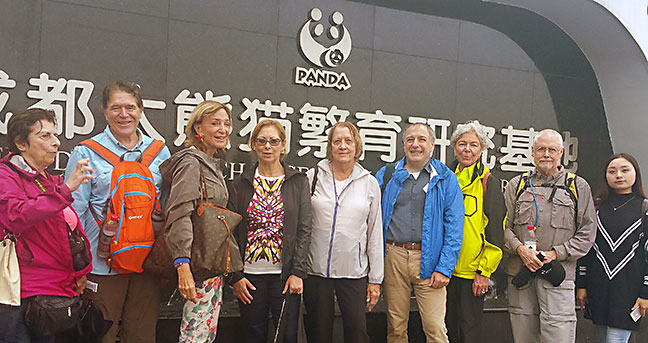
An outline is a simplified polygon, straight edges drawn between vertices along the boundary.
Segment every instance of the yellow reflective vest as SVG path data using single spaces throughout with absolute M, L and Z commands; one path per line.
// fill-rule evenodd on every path
M 450 167 L 454 170 L 464 197 L 465 216 L 463 241 L 458 260 L 452 275 L 458 277 L 468 279 L 474 279 L 476 273 L 489 277 L 497 268 L 502 258 L 503 222 L 505 211 L 504 201 L 499 180 L 492 176 L 487 168 L 482 165 L 480 161 L 471 166 L 459 171 L 459 164 L 455 161 Z M 485 193 L 484 189 L 486 182 L 488 186 Z

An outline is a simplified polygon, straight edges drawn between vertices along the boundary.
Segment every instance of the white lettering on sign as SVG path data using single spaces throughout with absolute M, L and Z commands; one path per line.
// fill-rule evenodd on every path
M 243 173 L 245 165 L 245 163 L 238 163 L 230 162 L 228 163 L 229 167 L 229 176 L 228 180 L 230 181 L 234 180 L 234 177 Z
M 241 99 L 245 109 L 239 118 L 244 121 L 246 120 L 249 122 L 239 131 L 238 135 L 242 137 L 250 135 L 258 123 L 263 120 L 272 119 L 278 121 L 284 128 L 286 132 L 286 153 L 289 153 L 291 140 L 291 129 L 292 125 L 291 121 L 283 118 L 286 118 L 288 114 L 294 113 L 293 107 L 289 107 L 285 102 L 282 102 L 278 105 L 273 105 L 271 101 L 267 99 L 262 105 L 259 99 L 250 100 L 246 98 Z M 247 143 L 239 144 L 239 149 L 248 152 L 252 150 Z M 261 112 L 265 118 L 259 118 L 257 111 Z M 277 114 L 280 118 L 270 118 L 273 114 Z
M 65 123 L 65 138 L 70 139 L 74 138 L 75 133 L 85 135 L 91 133 L 95 125 L 93 113 L 89 108 L 88 103 L 94 89 L 94 85 L 91 81 L 71 80 L 67 80 L 63 78 L 56 80 L 50 80 L 48 73 L 41 73 L 39 78 L 32 78 L 28 80 L 30 84 L 38 88 L 37 90 L 30 90 L 26 93 L 29 98 L 39 100 L 29 108 L 35 107 L 54 110 L 57 121 L 57 134 L 63 133 L 63 123 Z M 77 108 L 83 117 L 83 125 L 77 127 L 75 117 Z M 63 107 L 55 102 L 65 102 L 65 122 L 63 119 Z M 76 99 L 77 90 L 80 90 L 80 96 Z
M 578 155 L 578 140 L 576 137 L 572 137 L 570 131 L 564 131 L 563 134 L 564 147 L 563 160 L 563 164 L 565 167 L 565 169 L 573 173 L 577 172 L 578 166 L 578 162 L 576 162 Z
M 491 170 L 495 168 L 496 160 L 496 156 L 488 156 L 489 150 L 495 148 L 495 144 L 492 139 L 493 139 L 496 132 L 496 128 L 488 126 L 482 124 L 485 129 L 487 137 L 487 143 L 482 153 L 481 161 L 484 166 Z
M 214 96 L 213 90 L 206 90 L 204 97 L 201 93 L 195 92 L 192 98 L 190 91 L 184 88 L 176 97 L 173 102 L 177 105 L 176 114 L 176 132 L 178 135 L 174 142 L 174 146 L 180 146 L 186 139 L 185 129 L 193 109 L 199 104 L 204 101 L 215 101 L 225 105 L 231 112 L 232 106 L 228 103 L 232 100 L 229 94 Z M 230 148 L 230 142 L 225 148 Z
M 157 131 L 149 120 L 144 110 L 140 120 L 140 124 L 143 130 L 149 137 L 160 140 L 166 142 L 165 138 Z M 159 100 L 155 100 L 143 99 L 143 103 L 144 109 L 164 110 L 166 107 L 166 102 Z
M 533 128 L 527 129 L 528 130 L 515 129 L 510 125 L 506 128 L 501 129 L 501 133 L 506 137 L 506 146 L 501 147 L 500 151 L 505 155 L 500 159 L 501 171 L 507 171 L 524 172 L 534 168 L 531 148 L 535 131 Z
M 328 88 L 335 88 L 339 90 L 348 90 L 351 86 L 350 81 L 344 72 L 338 73 L 332 71 L 319 69 L 296 67 L 295 70 L 295 83 L 307 86 L 314 86 Z
M 65 171 L 70 155 L 70 152 L 59 150 L 57 152 L 53 168 L 53 170 L 58 171 Z M 62 159 L 61 156 L 65 156 Z
M 337 106 L 333 106 L 329 109 L 322 106 L 314 106 L 307 102 L 301 107 L 299 111 L 302 116 L 299 120 L 302 131 L 302 138 L 298 142 L 303 148 L 298 151 L 298 156 L 303 156 L 310 152 L 311 147 L 320 149 L 314 152 L 314 156 L 320 159 L 326 157 L 327 136 L 331 126 L 339 122 L 344 122 L 349 114 L 348 110 L 337 109 Z
M 0 88 L 12 89 L 16 86 L 16 82 L 10 78 L 8 74 L 2 70 L 0 70 Z M 12 114 L 13 113 L 9 112 L 5 114 L 5 121 L 0 121 L 0 134 L 7 134 L 7 124 Z M 9 94 L 3 91 L 0 95 L 0 115 L 2 110 L 3 110 L 9 99 Z
M 435 135 L 434 145 L 440 147 L 435 151 L 439 151 L 439 159 L 442 163 L 446 164 L 447 148 L 450 144 L 450 140 L 448 138 L 448 128 L 451 124 L 450 120 L 429 118 L 417 117 L 409 117 L 408 122 L 411 124 L 418 123 L 427 124 L 433 131 Z M 439 129 L 437 133 L 437 128 Z
M 358 120 L 357 124 L 364 147 L 363 153 L 359 159 L 363 160 L 367 151 L 384 152 L 379 158 L 385 162 L 394 162 L 396 157 L 396 141 L 397 134 L 401 132 L 401 128 L 398 123 L 403 119 L 398 115 L 386 115 L 379 109 L 374 113 L 356 112 L 355 116 Z
M 276 120 L 285 128 L 287 136 L 287 150 L 290 151 L 293 123 L 298 125 L 298 158 L 312 153 L 315 158 L 325 158 L 327 134 L 333 124 L 349 120 L 350 111 L 333 106 L 319 106 L 306 102 L 299 109 L 299 118 L 291 119 L 287 116 L 294 113 L 294 108 L 283 101 L 277 104 L 270 100 L 250 99 L 246 97 L 240 99 L 244 109 L 239 117 L 243 122 L 237 136 L 248 137 L 259 122 L 270 119 Z M 39 100 L 31 106 L 54 110 L 57 120 L 57 131 L 65 134 L 64 139 L 72 139 L 76 134 L 85 135 L 91 134 L 95 127 L 94 115 L 87 105 L 94 89 L 94 83 L 87 81 L 60 78 L 52 81 L 47 73 L 42 73 L 37 77 L 29 79 L 29 84 L 36 89 L 27 90 L 27 98 Z M 498 131 L 493 127 L 485 126 L 488 139 L 486 148 L 482 155 L 482 163 L 491 170 L 495 169 L 498 163 L 501 170 L 507 172 L 524 172 L 533 168 L 533 157 L 531 153 L 533 138 L 537 133 L 533 128 L 517 129 L 510 125 Z M 372 113 L 359 111 L 354 114 L 366 152 L 378 152 L 382 162 L 393 162 L 400 145 L 396 138 L 401 131 L 402 116 L 397 114 L 384 114 L 380 109 Z M 221 102 L 231 109 L 231 95 L 216 95 L 210 90 L 198 94 L 183 88 L 173 101 L 176 105 L 176 134 L 174 144 L 179 147 L 185 140 L 184 131 L 191 112 L 201 101 L 210 100 Z M 450 120 L 419 116 L 407 117 L 409 123 L 425 123 L 435 131 L 439 160 L 445 163 L 447 158 L 446 150 L 449 146 L 448 131 L 451 124 Z M 7 125 L 12 113 L 7 111 L 1 119 L 10 98 L 9 90 L 14 89 L 17 83 L 4 70 L 0 69 L 0 135 L 7 135 Z M 563 131 L 565 151 L 561 162 L 568 171 L 576 172 L 578 167 L 578 138 L 571 136 L 570 131 Z M 163 123 L 165 118 L 156 117 L 157 113 L 143 114 L 140 124 L 147 136 L 163 140 L 163 136 L 152 124 Z M 168 106 L 164 100 L 143 99 L 144 109 L 159 111 L 163 116 Z M 70 153 L 59 151 L 52 169 L 63 171 Z M 493 139 L 501 133 L 504 145 L 498 148 L 502 155 L 499 159 L 488 150 L 497 149 Z M 244 163 L 231 163 L 229 167 L 231 176 L 242 173 Z M 246 152 L 251 150 L 247 142 L 237 145 L 239 149 Z M 7 147 L 0 147 L 0 154 L 4 153 Z M 364 153 L 360 159 L 366 159 Z

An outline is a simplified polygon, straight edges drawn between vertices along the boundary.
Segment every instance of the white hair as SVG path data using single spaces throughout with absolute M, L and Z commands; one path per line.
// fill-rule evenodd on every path
M 537 142 L 538 138 L 542 136 L 547 137 L 547 136 L 552 137 L 558 140 L 560 144 L 560 147 L 563 148 L 564 146 L 563 138 L 561 134 L 557 131 L 553 129 L 543 129 L 545 130 L 541 130 L 538 134 L 534 136 L 533 142 L 533 146 L 535 146 Z
M 463 134 L 471 132 L 475 134 L 478 138 L 480 142 L 482 148 L 487 148 L 490 140 L 487 135 L 486 128 L 480 124 L 478 120 L 469 121 L 464 124 L 458 124 L 455 130 L 451 135 L 450 144 L 454 147 L 459 139 Z

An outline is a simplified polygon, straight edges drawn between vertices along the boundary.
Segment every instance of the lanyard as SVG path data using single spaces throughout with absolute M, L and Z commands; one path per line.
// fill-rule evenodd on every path
M 539 213 L 538 205 L 536 195 L 534 191 L 534 189 L 531 178 L 532 173 L 530 170 L 529 174 L 529 178 L 528 180 L 529 184 L 532 194 L 535 205 L 536 215 L 535 217 L 534 228 L 537 228 Z
M 329 251 L 327 265 L 327 277 L 331 276 L 330 275 L 331 256 L 332 257 L 331 251 L 335 234 L 335 229 L 336 225 L 339 202 L 338 200 L 339 196 L 337 190 L 336 181 L 333 175 L 333 172 L 331 172 L 333 183 L 334 192 L 335 200 L 333 218 L 331 226 L 331 232 L 329 244 Z M 351 185 L 354 180 L 352 180 L 343 189 L 340 194 L 347 188 Z
M 339 204 L 338 199 L 342 192 L 352 184 L 354 180 L 351 180 L 343 189 L 338 195 L 336 183 L 337 185 L 337 183 L 333 175 L 332 176 L 333 184 L 335 199 L 335 211 L 337 211 L 337 208 Z

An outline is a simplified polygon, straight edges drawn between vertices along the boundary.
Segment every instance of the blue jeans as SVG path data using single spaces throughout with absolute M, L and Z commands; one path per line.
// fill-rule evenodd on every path
M 631 335 L 632 331 L 630 330 L 621 329 L 603 325 L 595 325 L 598 339 L 599 343 L 627 343 Z
M 17 307 L 0 304 L 0 331 L 0 343 L 54 343 L 56 338 L 52 336 L 46 337 L 38 337 L 32 336 L 24 322 L 24 315 L 29 298 L 25 299 L 21 299 L 21 306 Z

